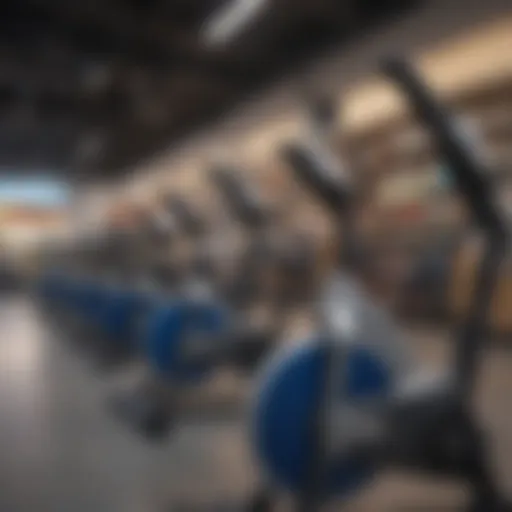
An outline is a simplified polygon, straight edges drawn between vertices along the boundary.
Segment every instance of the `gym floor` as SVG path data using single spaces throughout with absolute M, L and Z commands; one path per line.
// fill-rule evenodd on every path
M 230 496 L 230 486 L 238 482 L 239 491 L 247 490 L 248 472 L 240 473 L 236 463 L 236 445 L 243 446 L 236 427 L 220 428 L 214 425 L 197 425 L 177 430 L 175 441 L 152 445 L 143 441 L 110 416 L 106 403 L 115 386 L 96 376 L 84 359 L 67 344 L 55 339 L 37 306 L 24 296 L 3 296 L 0 301 L 0 510 L 16 512 L 156 512 L 177 510 L 176 503 L 192 496 L 195 502 L 212 497 L 219 500 Z
M 0 510 L 19 512 L 51 511 L 56 512 L 159 512 L 197 509 L 179 506 L 180 502 L 194 504 L 201 510 L 212 509 L 201 504 L 236 500 L 249 491 L 254 474 L 239 425 L 217 423 L 189 425 L 178 430 L 173 442 L 151 445 L 139 439 L 110 416 L 105 401 L 114 386 L 93 373 L 91 368 L 68 346 L 55 338 L 36 306 L 24 295 L 1 297 L 0 314 L 1 343 L 0 348 Z M 492 431 L 497 465 L 502 484 L 512 492 L 512 420 L 509 401 L 512 394 L 512 353 L 500 345 L 487 351 L 483 373 L 480 406 L 481 416 Z M 386 475 L 353 503 L 355 511 L 458 510 L 462 499 L 460 488 L 441 482 L 427 483 L 421 478 L 414 480 L 409 477 Z M 449 345 L 443 334 L 416 332 L 413 343 L 427 359 L 439 366 L 445 361 Z

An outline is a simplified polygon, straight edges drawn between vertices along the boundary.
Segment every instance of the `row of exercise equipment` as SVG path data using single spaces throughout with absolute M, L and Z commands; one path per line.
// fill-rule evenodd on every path
M 138 349 L 129 352 L 145 359 L 151 376 L 139 398 L 123 402 L 123 414 L 147 433 L 168 432 L 175 414 L 173 397 L 186 385 L 197 382 L 225 363 L 250 369 L 256 384 L 250 407 L 250 438 L 262 471 L 261 485 L 243 508 L 261 512 L 274 510 L 281 493 L 291 494 L 298 512 L 316 512 L 334 497 L 346 501 L 366 487 L 379 470 L 390 468 L 464 480 L 472 491 L 468 510 L 498 512 L 512 510 L 492 473 L 486 439 L 472 405 L 487 331 L 489 310 L 501 262 L 508 247 L 508 229 L 496 201 L 484 167 L 455 122 L 405 60 L 387 61 L 382 70 L 409 101 L 416 116 L 430 133 L 451 176 L 451 182 L 467 206 L 485 248 L 472 291 L 471 303 L 453 342 L 454 356 L 446 370 L 427 368 L 415 361 L 387 311 L 371 297 L 364 285 L 364 249 L 357 230 L 358 194 L 356 178 L 324 141 L 333 119 L 332 111 L 315 104 L 309 113 L 313 130 L 309 139 L 289 143 L 279 152 L 298 182 L 325 207 L 339 231 L 339 259 L 322 286 L 315 289 L 315 333 L 306 340 L 279 346 L 283 323 L 291 303 L 300 295 L 297 290 L 265 297 L 274 304 L 275 318 L 265 329 L 254 328 L 247 313 L 259 294 L 259 269 L 270 260 L 283 261 L 280 252 L 269 249 L 266 232 L 276 221 L 242 185 L 236 173 L 216 168 L 210 176 L 251 236 L 240 267 L 241 273 L 227 285 L 214 277 L 213 264 L 202 259 L 170 285 L 142 294 L 143 300 L 128 315 Z M 69 311 L 87 303 L 105 313 L 115 303 L 87 298 L 62 274 L 47 273 L 42 283 L 45 299 Z M 310 273 L 312 257 L 305 252 L 286 282 L 297 285 Z M 114 258 L 113 268 L 121 269 L 122 258 L 130 252 L 125 250 Z M 193 230 L 195 241 L 206 233 L 203 222 L 201 229 Z M 97 276 L 92 264 L 88 278 Z M 92 322 L 88 309 L 86 322 Z
M 492 472 L 486 440 L 474 410 L 474 397 L 483 345 L 486 339 L 489 309 L 501 262 L 508 244 L 508 229 L 495 200 L 488 174 L 450 116 L 437 102 L 431 92 L 406 62 L 392 59 L 382 69 L 409 100 L 416 116 L 430 132 L 452 176 L 454 185 L 465 201 L 485 245 L 467 316 L 460 324 L 454 343 L 454 356 L 445 372 L 424 367 L 413 360 L 389 316 L 367 294 L 357 278 L 360 248 L 356 234 L 354 212 L 358 211 L 354 183 L 346 172 L 343 176 L 327 167 L 305 145 L 291 145 L 286 150 L 286 156 L 300 179 L 332 211 L 344 239 L 339 266 L 328 280 L 318 300 L 318 333 L 315 338 L 280 353 L 263 368 L 264 376 L 256 393 L 252 422 L 254 446 L 271 484 L 256 495 L 253 504 L 258 510 L 271 510 L 276 489 L 290 491 L 296 498 L 297 511 L 316 511 L 333 495 L 346 499 L 369 483 L 377 471 L 389 468 L 463 480 L 471 490 L 470 511 L 506 511 L 512 507 L 502 494 Z
M 112 401 L 113 410 L 124 420 L 146 435 L 158 438 L 169 431 L 175 414 L 172 405 L 175 396 L 184 387 L 202 382 L 219 366 L 231 366 L 245 371 L 251 369 L 278 338 L 287 316 L 295 307 L 309 300 L 314 261 L 312 246 L 303 235 L 283 232 L 279 224 L 279 212 L 273 210 L 239 172 L 223 167 L 215 167 L 207 173 L 229 215 L 243 233 L 237 258 L 222 225 L 217 231 L 190 203 L 179 197 L 167 197 L 163 206 L 156 214 L 144 216 L 132 231 L 114 230 L 85 247 L 81 243 L 64 255 L 65 267 L 58 258 L 59 273 L 52 269 L 42 279 L 40 288 L 45 300 L 57 313 L 59 323 L 68 326 L 67 337 L 74 337 L 100 367 L 121 370 L 135 359 L 145 367 L 140 383 L 128 394 L 122 393 Z M 186 256 L 169 261 L 166 257 L 180 242 Z

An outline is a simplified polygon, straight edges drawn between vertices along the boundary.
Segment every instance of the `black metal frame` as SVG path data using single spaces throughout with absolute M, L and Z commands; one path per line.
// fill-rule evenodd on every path
M 252 184 L 248 183 L 247 178 L 241 179 L 242 171 L 238 169 L 232 168 L 225 166 L 215 166 L 210 169 L 209 176 L 211 182 L 221 193 L 232 216 L 238 220 L 250 229 L 255 229 L 267 223 L 270 217 L 271 213 L 264 203 Z
M 384 71 L 400 88 L 410 101 L 418 118 L 430 128 L 441 155 L 446 161 L 455 181 L 458 191 L 466 203 L 470 213 L 486 238 L 486 250 L 479 268 L 472 303 L 466 319 L 461 326 L 457 339 L 456 356 L 457 378 L 462 392 L 470 394 L 475 379 L 480 349 L 483 343 L 487 327 L 487 319 L 493 292 L 498 276 L 499 266 L 507 245 L 507 230 L 506 223 L 493 196 L 492 184 L 484 165 L 476 157 L 472 148 L 462 140 L 453 121 L 445 109 L 440 106 L 430 91 L 415 74 L 412 68 L 406 62 L 399 60 L 391 60 L 384 64 Z
M 452 391 L 409 406 L 403 412 L 406 416 L 415 411 L 429 417 L 425 427 L 420 427 L 416 433 L 416 444 L 403 460 L 394 462 L 441 475 L 457 475 L 466 479 L 474 492 L 472 510 L 497 512 L 511 509 L 497 490 L 487 464 L 487 452 L 482 435 L 473 418 L 471 401 L 480 355 L 486 331 L 489 309 L 499 270 L 499 265 L 507 245 L 507 228 L 493 197 L 490 181 L 486 177 L 485 169 L 459 135 L 448 115 L 406 62 L 401 60 L 385 62 L 383 69 L 411 102 L 419 119 L 431 130 L 442 156 L 449 165 L 459 192 L 465 200 L 473 218 L 482 230 L 486 240 L 486 250 L 479 269 L 471 308 L 456 337 L 455 362 L 456 385 Z M 297 499 L 296 509 L 302 512 L 314 512 L 322 505 L 324 496 L 323 476 L 327 468 L 328 458 L 325 446 L 331 376 L 330 372 L 336 369 L 337 351 L 328 336 L 324 343 L 326 370 L 316 412 L 311 419 L 311 445 L 310 462 L 304 472 L 303 489 Z M 306 150 L 296 147 L 286 149 L 285 156 L 300 179 L 320 197 L 333 213 L 337 213 L 345 228 L 352 229 L 350 210 L 347 206 L 347 196 L 342 186 L 319 169 L 312 168 Z M 454 453 L 448 442 L 454 436 L 461 441 L 459 449 Z M 342 260 L 350 262 L 352 242 Z M 385 459 L 390 454 L 378 454 Z M 268 501 L 265 510 L 271 508 Z

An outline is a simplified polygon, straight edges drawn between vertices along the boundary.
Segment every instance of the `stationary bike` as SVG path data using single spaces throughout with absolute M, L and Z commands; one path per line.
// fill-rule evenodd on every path
M 146 436 L 159 438 L 170 431 L 178 397 L 183 389 L 204 381 L 220 366 L 235 367 L 245 372 L 251 370 L 268 350 L 276 338 L 280 325 L 278 319 L 284 316 L 285 310 L 284 299 L 280 305 L 280 314 L 271 322 L 263 325 L 251 321 L 250 311 L 253 304 L 259 300 L 265 300 L 262 275 L 273 266 L 280 266 L 280 254 L 272 245 L 269 235 L 272 218 L 256 192 L 241 177 L 239 172 L 224 167 L 210 170 L 209 177 L 231 214 L 249 236 L 249 242 L 242 254 L 231 277 L 224 280 L 220 278 L 214 279 L 209 264 L 200 261 L 191 275 L 187 277 L 179 295 L 162 303 L 160 308 L 156 308 L 147 322 L 145 338 L 146 355 L 150 374 L 137 399 L 124 402 L 122 415 L 133 425 Z M 289 304 L 291 294 L 282 294 L 281 299 L 286 295 Z M 301 273 L 308 268 L 301 268 L 296 270 Z M 306 260 L 306 267 L 311 263 Z
M 180 274 L 187 271 L 187 263 L 175 261 L 171 256 L 182 239 L 198 236 L 203 228 L 202 221 L 182 199 L 177 196 L 171 198 L 167 195 L 156 207 L 141 212 L 135 225 L 128 231 L 112 231 L 105 236 L 108 242 L 103 248 L 102 271 L 106 277 L 100 285 L 101 299 L 96 300 L 93 306 L 95 331 L 93 338 L 98 358 L 108 363 L 109 369 L 121 369 L 134 359 L 143 356 L 146 348 L 142 342 L 144 325 L 153 310 L 176 293 L 176 289 L 179 285 Z
M 170 420 L 174 416 L 172 395 L 179 389 L 205 379 L 211 372 L 222 346 L 223 358 L 227 358 L 227 345 L 221 342 L 228 325 L 234 321 L 233 312 L 226 295 L 237 294 L 237 299 L 243 301 L 249 287 L 240 285 L 237 289 L 222 282 L 212 245 L 219 233 L 212 232 L 205 220 L 198 221 L 199 215 L 181 200 L 173 196 L 166 198 L 167 206 L 185 220 L 188 227 L 188 245 L 192 247 L 188 268 L 182 273 L 172 292 L 163 294 L 155 304 L 140 333 L 141 354 L 146 363 L 147 373 L 135 391 L 115 401 L 115 412 L 125 421 L 144 435 L 158 438 L 166 433 L 172 425 Z M 233 215 L 245 219 L 255 214 L 260 215 L 259 206 L 246 202 L 246 187 L 241 178 L 232 179 L 230 189 L 221 189 Z
M 252 437 L 255 451 L 272 485 L 255 495 L 250 504 L 251 510 L 272 510 L 276 491 L 286 489 L 294 494 L 297 510 L 310 512 L 318 509 L 332 496 L 347 498 L 364 487 L 378 470 L 388 467 L 465 480 L 473 492 L 469 510 L 476 512 L 512 510 L 511 504 L 500 492 L 489 468 L 485 437 L 475 415 L 472 404 L 480 355 L 486 333 L 488 311 L 500 263 L 507 247 L 508 233 L 483 168 L 464 142 L 448 114 L 440 107 L 409 65 L 401 61 L 386 62 L 384 70 L 409 99 L 419 119 L 429 128 L 443 158 L 451 170 L 454 183 L 466 203 L 486 242 L 486 249 L 477 278 L 471 310 L 454 339 L 455 352 L 452 366 L 446 374 L 437 374 L 414 363 L 387 314 L 367 296 L 359 283 L 345 269 L 357 270 L 358 247 L 354 224 L 354 197 L 352 185 L 324 165 L 330 159 L 320 158 L 308 147 L 293 144 L 285 149 L 285 156 L 297 176 L 335 215 L 344 234 L 339 267 L 330 278 L 318 300 L 319 326 L 316 338 L 282 350 L 262 369 L 252 411 Z

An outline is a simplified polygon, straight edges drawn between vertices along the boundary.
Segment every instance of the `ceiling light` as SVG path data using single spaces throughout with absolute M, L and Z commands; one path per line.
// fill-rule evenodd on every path
M 203 35 L 203 41 L 209 46 L 220 46 L 228 43 L 240 35 L 246 28 L 249 24 L 254 22 L 268 4 L 268 0 L 233 0 L 214 14 L 207 20 Z

